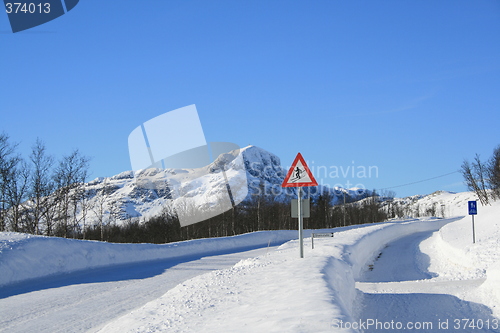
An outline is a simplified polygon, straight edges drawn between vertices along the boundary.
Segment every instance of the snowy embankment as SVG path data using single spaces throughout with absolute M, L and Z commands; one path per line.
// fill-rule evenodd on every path
M 263 231 L 236 236 L 195 240 L 158 245 L 152 244 L 115 244 L 92 241 L 87 241 L 38 236 L 16 233 L 0 233 L 0 287 L 33 279 L 102 267 L 148 261 L 187 257 L 197 257 L 230 252 L 234 252 L 239 249 L 246 249 L 277 245 L 297 237 L 297 233 L 293 231 Z
M 473 243 L 472 228 L 472 216 L 467 216 L 445 226 L 428 239 L 424 240 L 420 246 L 422 251 L 430 256 L 429 271 L 437 273 L 436 281 L 460 281 L 485 280 L 477 289 L 459 291 L 454 295 L 465 300 L 484 304 L 491 308 L 495 316 L 500 318 L 500 200 L 488 206 L 479 206 L 478 213 L 475 217 L 475 243 Z M 471 193 L 463 193 L 464 196 Z

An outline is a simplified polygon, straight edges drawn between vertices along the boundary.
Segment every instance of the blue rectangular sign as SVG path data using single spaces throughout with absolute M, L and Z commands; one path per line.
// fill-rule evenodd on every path
M 469 215 L 477 215 L 477 201 L 468 201 L 468 207 Z

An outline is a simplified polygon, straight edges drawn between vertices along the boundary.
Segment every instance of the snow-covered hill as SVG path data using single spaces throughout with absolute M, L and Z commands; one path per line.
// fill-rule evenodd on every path
M 445 191 L 437 191 L 427 195 L 416 195 L 404 198 L 385 199 L 382 204 L 382 209 L 387 211 L 394 210 L 396 217 L 411 217 L 432 216 L 445 218 L 446 217 L 458 216 L 467 214 L 468 201 L 473 200 L 478 200 L 477 196 L 472 192 L 465 192 L 457 193 Z

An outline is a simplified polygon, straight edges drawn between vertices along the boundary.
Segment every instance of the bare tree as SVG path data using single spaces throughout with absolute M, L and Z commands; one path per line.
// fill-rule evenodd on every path
M 476 154 L 473 165 L 473 169 L 478 183 L 479 188 L 479 192 L 483 199 L 483 201 L 482 199 L 483 204 L 489 204 L 489 198 L 487 190 L 486 182 L 487 172 L 486 166 L 481 162 L 480 157 L 478 154 Z
M 88 194 L 86 190 L 86 185 L 85 180 L 87 177 L 88 172 L 88 168 L 84 167 L 81 171 L 79 177 L 80 179 L 78 183 L 76 183 L 71 193 L 72 217 L 72 221 L 73 237 L 75 238 L 78 234 L 81 228 L 80 223 L 83 222 L 83 228 L 85 228 L 85 221 L 88 209 L 89 202 L 88 199 Z
M 30 202 L 32 206 L 32 224 L 31 228 L 33 233 L 38 234 L 40 233 L 40 226 L 43 221 L 43 217 L 48 218 L 48 210 L 52 209 L 53 205 L 50 196 L 54 189 L 54 183 L 51 177 L 51 169 L 54 161 L 53 157 L 46 154 L 46 148 L 43 142 L 38 138 L 32 149 L 30 160 L 32 164 L 32 173 L 30 179 L 30 188 L 29 192 Z M 52 222 L 46 221 L 46 226 Z
M 94 198 L 94 202 L 92 206 L 92 209 L 97 220 L 100 230 L 100 240 L 104 242 L 104 231 L 106 224 L 108 224 L 110 220 L 110 214 L 107 214 L 107 207 L 108 207 L 107 203 L 108 195 L 113 191 L 112 187 L 108 184 L 108 177 L 103 181 L 102 188 L 96 194 Z
M 55 222 L 57 218 L 57 212 L 56 208 L 57 204 L 57 198 L 55 195 L 51 195 L 45 199 L 47 199 L 47 209 L 45 209 L 43 213 L 44 227 L 44 231 L 43 233 L 48 236 L 54 235 L 54 230 Z
M 486 190 L 485 181 L 485 177 L 486 169 L 480 160 L 479 155 L 476 154 L 476 156 L 472 165 L 468 160 L 464 160 L 461 167 L 461 172 L 464 178 L 465 182 L 467 186 L 470 191 L 474 191 L 483 205 L 489 204 L 488 194 Z
M 73 223 L 75 223 L 75 215 L 74 210 L 77 209 L 75 202 L 81 193 L 80 189 L 84 186 L 84 183 L 88 173 L 89 158 L 81 155 L 78 150 L 74 150 L 71 154 L 63 157 L 56 168 L 54 176 L 54 180 L 57 189 L 55 192 L 58 208 L 59 234 L 62 236 L 67 237 L 71 218 Z
M 0 136 L 0 231 L 6 230 L 7 224 L 6 222 L 8 209 L 10 208 L 9 189 L 12 179 L 12 175 L 16 166 L 19 162 L 20 158 L 14 155 L 15 149 L 17 145 L 9 143 L 9 138 L 7 134 L 3 133 Z
M 88 190 L 87 189 L 88 184 L 84 184 L 82 189 L 83 193 L 81 197 L 80 206 L 81 204 L 81 215 L 82 229 L 83 239 L 86 239 L 86 223 L 89 207 L 90 209 L 90 203 L 89 198 L 90 200 L 90 194 Z
M 7 215 L 10 222 L 11 230 L 16 232 L 25 231 L 30 232 L 26 225 L 26 219 L 22 220 L 27 211 L 23 207 L 23 203 L 27 197 L 30 173 L 29 167 L 24 161 L 20 160 L 7 176 L 7 184 L 6 189 L 9 209 Z
M 494 199 L 500 199 L 500 145 L 495 148 L 492 158 L 488 162 L 487 167 L 488 179 L 488 183 L 492 191 Z

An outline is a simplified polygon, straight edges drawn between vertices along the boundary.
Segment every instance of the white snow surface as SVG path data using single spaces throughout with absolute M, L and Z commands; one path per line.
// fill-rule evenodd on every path
M 433 326 L 419 331 L 432 332 L 500 332 L 500 220 L 500 201 L 484 208 L 480 205 L 475 219 L 476 243 L 472 243 L 471 217 L 467 215 L 467 201 L 476 199 L 472 193 L 438 192 L 433 197 L 433 201 L 447 206 L 449 218 L 418 218 L 331 229 L 336 237 L 315 239 L 311 250 L 310 230 L 305 232 L 305 258 L 299 258 L 298 240 L 292 240 L 260 256 L 242 260 L 230 268 L 212 271 L 189 279 L 168 290 L 164 295 L 108 322 L 99 332 L 363 332 L 402 331 L 406 329 L 378 330 L 373 326 L 367 328 L 363 325 L 375 320 L 385 323 L 431 322 Z M 161 245 L 106 244 L 95 242 L 38 237 L 12 233 L 0 233 L 0 288 L 7 288 L 13 283 L 55 274 L 127 262 L 152 260 L 172 256 L 180 257 L 197 253 L 212 253 L 233 248 L 283 242 L 296 237 L 296 231 L 271 231 L 217 239 L 200 240 Z M 481 323 L 481 328 L 462 327 L 462 318 Z M 442 329 L 445 322 L 450 329 Z

